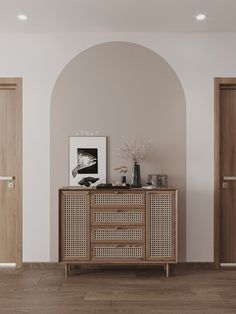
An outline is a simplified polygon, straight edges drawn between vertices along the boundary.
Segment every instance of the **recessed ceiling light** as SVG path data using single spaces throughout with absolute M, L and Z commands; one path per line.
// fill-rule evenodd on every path
M 195 18 L 197 19 L 195 20 L 202 21 L 206 19 L 206 15 L 204 14 L 198 14 L 198 16 L 197 14 Z
M 22 21 L 26 21 L 28 18 L 28 16 L 24 14 L 19 14 L 17 17 L 18 19 Z

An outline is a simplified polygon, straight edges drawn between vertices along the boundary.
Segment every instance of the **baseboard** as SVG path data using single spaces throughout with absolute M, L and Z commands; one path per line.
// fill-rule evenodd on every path
M 197 271 L 212 270 L 216 270 L 216 266 L 214 262 L 182 262 L 180 263 L 174 264 L 173 267 L 174 272 L 178 272 L 193 271 Z
M 64 269 L 64 265 L 58 262 L 26 262 L 22 264 L 22 269 L 25 270 L 53 270 Z
M 216 270 L 216 268 L 215 263 L 209 262 L 197 262 L 199 263 L 191 262 L 182 263 L 172 264 L 171 265 L 171 271 L 175 273 L 183 272 L 188 271 L 197 271 L 212 270 Z M 64 268 L 64 264 L 55 262 L 27 262 L 22 264 L 22 270 L 63 270 Z M 110 266 L 98 265 L 84 265 L 78 266 L 86 269 L 90 268 L 103 269 L 108 268 L 112 268 L 116 269 L 123 268 L 139 269 L 156 268 L 162 268 L 164 267 L 160 265 L 152 266 L 154 265 L 149 265 L 145 264 L 147 265 L 131 265 L 127 266 L 121 265 Z

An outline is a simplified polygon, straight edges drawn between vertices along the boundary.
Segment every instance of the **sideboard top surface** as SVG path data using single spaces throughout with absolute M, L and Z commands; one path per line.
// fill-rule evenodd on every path
M 64 186 L 59 189 L 59 191 L 89 191 L 104 192 L 102 191 L 110 192 L 114 191 L 125 192 L 129 192 L 136 191 L 134 192 L 143 191 L 148 191 L 146 192 L 155 191 L 176 191 L 176 188 L 171 187 L 155 188 L 131 188 L 127 189 L 117 188 L 104 189 L 106 188 L 98 189 L 95 187 L 88 188 L 73 186 Z

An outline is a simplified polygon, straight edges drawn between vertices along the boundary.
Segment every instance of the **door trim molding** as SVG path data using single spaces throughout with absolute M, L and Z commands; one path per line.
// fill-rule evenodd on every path
M 16 225 L 16 268 L 22 268 L 22 78 L 17 77 L 15 78 L 0 78 L 0 89 L 13 89 L 16 91 L 17 111 L 17 130 L 18 128 L 17 141 L 19 146 L 18 157 L 19 168 L 18 171 L 18 176 L 17 181 L 18 179 L 19 185 L 18 183 L 19 188 L 18 192 L 19 196 L 19 201 L 17 214 L 16 219 L 17 222 Z
M 227 85 L 236 85 L 236 77 L 215 77 L 214 80 L 214 260 L 216 268 L 219 269 L 220 267 L 220 90 L 222 86 Z

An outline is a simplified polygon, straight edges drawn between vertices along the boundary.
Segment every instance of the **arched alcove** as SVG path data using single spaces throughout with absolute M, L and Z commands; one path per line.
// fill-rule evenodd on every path
M 108 42 L 91 47 L 78 55 L 66 66 L 57 79 L 53 92 L 51 102 L 51 260 L 57 260 L 58 252 L 58 188 L 69 184 L 69 156 L 68 141 L 69 137 L 83 134 L 108 136 L 108 151 L 107 158 L 108 182 L 115 180 L 119 177 L 114 168 L 125 163 L 131 170 L 131 165 L 118 157 L 118 149 L 124 142 L 136 139 L 152 141 L 153 151 L 151 158 L 141 164 L 141 171 L 143 183 L 147 181 L 147 175 L 155 173 L 168 175 L 169 185 L 175 187 L 179 190 L 179 255 L 181 260 L 185 260 L 186 206 L 186 106 L 183 89 L 177 75 L 165 60 L 153 51 L 140 45 L 127 42 Z

